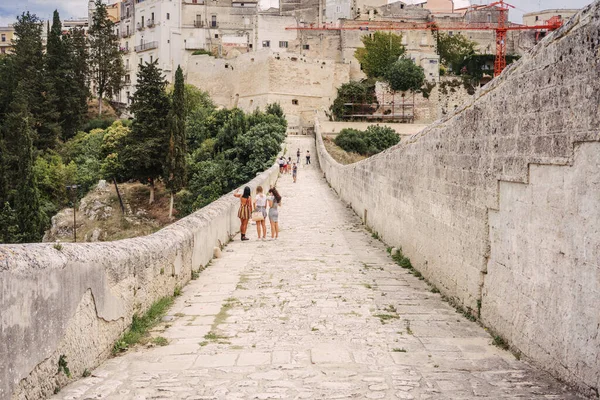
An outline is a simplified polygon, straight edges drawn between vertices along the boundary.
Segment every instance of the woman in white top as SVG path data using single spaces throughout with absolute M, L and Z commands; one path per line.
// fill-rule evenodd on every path
M 258 186 L 256 190 L 256 194 L 254 204 L 254 208 L 256 212 L 261 212 L 264 218 L 260 221 L 256 221 L 257 231 L 259 239 L 266 239 L 266 222 L 267 212 L 266 208 L 267 204 L 267 198 L 263 192 L 262 186 Z M 261 228 L 262 230 L 262 236 L 261 233 Z

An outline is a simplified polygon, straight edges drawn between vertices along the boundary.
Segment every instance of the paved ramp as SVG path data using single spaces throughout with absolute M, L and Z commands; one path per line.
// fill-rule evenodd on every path
M 104 363 L 88 377 L 66 387 L 54 399 L 384 399 L 573 399 L 578 398 L 553 379 L 491 344 L 493 340 L 484 329 L 460 315 L 420 280 L 394 264 L 382 244 L 364 230 L 359 219 L 332 193 L 316 164 L 300 167 L 298 183 L 293 184 L 290 176 L 282 176 L 278 185 L 283 196 L 280 214 L 281 233 L 278 241 L 257 241 L 255 227 L 249 226 L 249 242 L 240 242 L 237 237 L 211 265 L 186 287 L 170 312 L 174 319 L 153 333 L 170 339 L 167 346 L 133 351 Z M 288 149 L 314 152 L 310 138 L 291 138 Z

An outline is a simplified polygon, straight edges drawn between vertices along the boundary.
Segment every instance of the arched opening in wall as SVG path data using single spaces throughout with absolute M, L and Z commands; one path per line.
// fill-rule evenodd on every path
M 297 99 L 292 99 L 292 105 L 298 105 L 299 103 Z

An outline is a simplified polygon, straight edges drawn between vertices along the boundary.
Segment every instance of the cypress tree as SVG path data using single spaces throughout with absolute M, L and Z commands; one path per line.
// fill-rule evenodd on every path
M 187 149 L 185 127 L 185 92 L 183 72 L 179 65 L 176 71 L 174 89 L 172 97 L 170 117 L 170 131 L 169 150 L 166 165 L 165 175 L 167 179 L 167 186 L 171 193 L 171 197 L 169 213 L 169 218 L 172 218 L 172 214 L 174 198 L 174 194 L 182 189 L 186 184 L 187 172 L 186 157 Z
M 82 28 L 77 28 L 72 30 L 69 37 L 70 43 L 69 49 L 71 52 L 71 59 L 73 70 L 73 77 L 72 81 L 74 85 L 73 98 L 73 104 L 74 114 L 73 123 L 79 128 L 86 118 L 88 110 L 88 100 L 90 96 L 89 83 L 90 83 L 88 61 L 89 61 L 88 44 L 86 34 Z
M 167 83 L 155 60 L 151 63 L 139 64 L 136 89 L 130 109 L 134 116 L 131 133 L 128 137 L 127 145 L 123 152 L 123 161 L 130 175 L 141 182 L 150 184 L 150 195 L 149 204 L 154 203 L 154 184 L 156 179 L 160 177 L 165 168 L 166 158 L 169 146 L 169 126 L 168 121 L 170 110 L 170 102 L 166 90 Z
M 94 13 L 92 23 L 88 32 L 90 49 L 90 65 L 91 77 L 96 89 L 96 92 L 98 96 L 99 116 L 101 116 L 104 97 L 111 97 L 119 92 L 123 86 L 123 79 L 125 72 L 121 55 L 119 48 L 119 40 L 114 28 L 114 24 L 108 17 L 106 6 L 101 0 L 96 0 Z
M 80 48 L 75 49 L 75 41 L 69 34 L 62 35 L 62 26 L 58 12 L 55 9 L 51 29 L 49 29 L 46 58 L 46 71 L 50 87 L 53 94 L 54 107 L 59 114 L 59 118 L 63 140 L 67 140 L 75 135 L 78 129 L 82 125 L 84 116 L 87 111 L 87 88 L 83 88 L 81 84 L 80 70 L 82 62 L 79 58 L 82 56 Z M 84 50 L 83 56 L 88 53 Z M 76 44 L 81 47 L 81 42 Z M 83 63 L 87 62 L 84 57 Z
M 16 157 L 17 163 L 14 178 L 14 192 L 13 207 L 20 232 L 18 240 L 22 242 L 35 242 L 40 241 L 43 233 L 43 220 L 40 208 L 40 197 L 36 178 L 34 172 L 34 159 L 33 132 L 31 125 L 33 118 L 27 107 L 26 93 L 20 83 L 15 92 L 13 101 L 11 105 L 11 111 L 7 116 L 5 124 L 4 134 L 11 137 L 16 146 Z
M 27 12 L 17 18 L 17 22 L 14 26 L 16 37 L 13 41 L 12 65 L 11 78 L 14 82 L 11 92 L 15 92 L 17 84 L 21 86 L 22 95 L 32 118 L 30 126 L 35 129 L 34 144 L 39 149 L 46 149 L 55 147 L 60 133 L 60 126 L 58 122 L 59 114 L 55 109 L 56 102 L 54 93 L 45 74 L 43 49 L 41 36 L 42 28 L 40 20 L 34 15 Z M 15 98 L 13 93 L 10 98 Z

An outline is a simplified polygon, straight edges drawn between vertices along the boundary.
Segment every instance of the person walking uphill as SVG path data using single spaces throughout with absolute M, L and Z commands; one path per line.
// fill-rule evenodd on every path
M 311 157 L 310 152 L 311 151 L 307 150 L 306 155 L 306 165 L 309 165 L 311 162 Z
M 235 197 L 240 198 L 240 207 L 238 213 L 238 217 L 241 222 L 240 228 L 241 236 L 241 241 L 249 240 L 246 236 L 246 232 L 249 220 L 251 218 L 252 210 L 252 203 L 251 190 L 247 185 L 244 189 L 243 194 L 240 194 L 238 188 L 234 194 Z
M 269 210 L 268 214 L 271 227 L 271 239 L 277 239 L 279 231 L 278 220 L 278 209 L 281 204 L 281 197 L 276 188 L 272 187 L 269 191 L 269 195 L 267 199 L 269 203 Z

